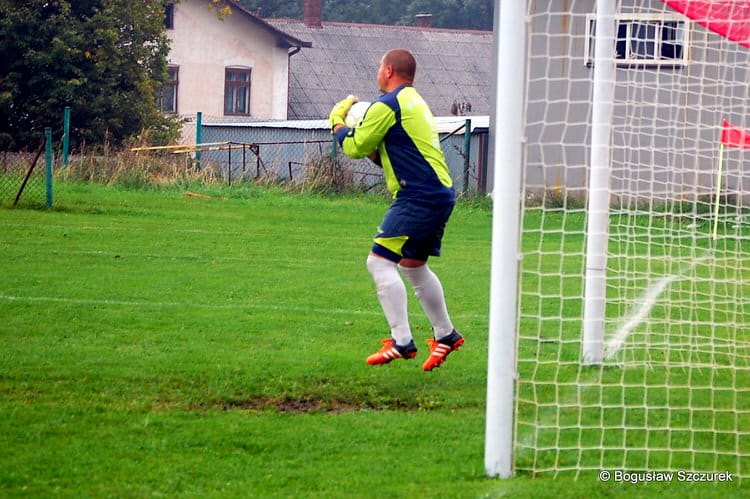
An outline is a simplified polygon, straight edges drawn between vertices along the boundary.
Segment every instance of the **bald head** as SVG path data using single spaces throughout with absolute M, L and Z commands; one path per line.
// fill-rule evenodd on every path
M 414 57 L 408 50 L 402 49 L 395 49 L 386 53 L 383 57 L 383 62 L 393 67 L 394 72 L 406 80 L 413 82 L 416 71 L 416 62 Z
M 409 84 L 413 84 L 416 70 L 416 62 L 412 54 L 408 51 L 404 49 L 395 49 L 388 52 L 382 57 L 380 66 L 378 72 L 377 79 L 380 90 L 384 92 L 389 92 L 402 85 Z

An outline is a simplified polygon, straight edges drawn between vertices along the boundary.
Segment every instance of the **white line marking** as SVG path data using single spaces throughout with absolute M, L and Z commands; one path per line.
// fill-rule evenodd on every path
M 707 254 L 694 261 L 691 265 L 687 266 L 676 275 L 665 276 L 647 288 L 646 292 L 643 297 L 637 305 L 635 311 L 618 329 L 615 335 L 606 342 L 605 347 L 605 360 L 611 360 L 618 352 L 624 344 L 632 331 L 639 325 L 648 319 L 652 309 L 663 292 L 675 281 L 683 277 L 694 269 L 698 264 L 707 259 L 710 255 Z
M 194 308 L 219 309 L 254 309 L 302 312 L 312 312 L 330 314 L 380 315 L 377 311 L 363 310 L 328 309 L 317 309 L 306 307 L 293 307 L 282 305 L 251 303 L 215 304 L 203 303 L 186 303 L 157 301 L 134 301 L 99 299 L 82 299 L 62 297 L 41 297 L 0 295 L 0 300 L 5 301 L 65 303 L 84 305 L 113 306 L 121 307 L 148 308 L 190 307 Z
M 336 308 L 330 309 L 325 309 L 306 307 L 247 302 L 243 303 L 219 303 L 215 304 L 205 303 L 190 303 L 155 301 L 137 301 L 77 298 L 42 296 L 20 296 L 0 294 L 0 301 L 17 302 L 32 302 L 65 303 L 83 305 L 90 305 L 120 307 L 149 308 L 166 308 L 173 307 L 236 310 L 249 309 L 279 311 L 302 313 L 313 313 L 337 315 L 382 316 L 382 312 L 378 309 L 366 310 L 340 309 Z M 460 319 L 470 319 L 487 318 L 486 314 L 461 314 L 455 316 Z

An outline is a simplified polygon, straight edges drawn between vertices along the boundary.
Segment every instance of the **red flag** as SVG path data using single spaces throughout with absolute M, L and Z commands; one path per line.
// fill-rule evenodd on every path
M 723 126 L 721 138 L 721 143 L 729 147 L 746 149 L 750 149 L 750 132 L 747 131 L 728 122 L 725 119 L 722 124 Z
M 661 0 L 666 4 L 690 18 L 696 22 L 728 39 L 750 48 L 750 1 L 746 0 Z

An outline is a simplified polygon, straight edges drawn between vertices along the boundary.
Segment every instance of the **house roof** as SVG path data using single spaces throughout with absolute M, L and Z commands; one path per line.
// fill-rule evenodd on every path
M 490 115 L 492 32 L 456 30 L 422 27 L 323 22 L 321 28 L 309 27 L 301 20 L 267 19 L 267 23 L 282 31 L 300 39 L 312 40 L 312 47 L 304 48 L 290 59 L 289 80 L 289 119 L 319 119 L 327 116 L 333 104 L 349 94 L 356 94 L 361 100 L 372 101 L 380 95 L 376 81 L 376 75 L 382 55 L 390 49 L 405 48 L 413 53 L 417 62 L 415 86 L 428 103 L 435 115 L 451 116 L 451 108 L 470 103 L 471 111 L 463 114 Z
M 283 48 L 302 47 L 311 47 L 313 43 L 303 40 L 283 31 L 272 24 L 267 22 L 234 0 L 225 0 L 227 4 L 231 7 L 233 11 L 235 10 L 250 20 L 251 22 L 272 33 L 276 36 L 278 46 Z

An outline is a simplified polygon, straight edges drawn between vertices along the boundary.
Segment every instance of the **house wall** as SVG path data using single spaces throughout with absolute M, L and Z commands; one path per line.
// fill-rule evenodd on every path
M 183 0 L 174 6 L 174 30 L 168 30 L 172 48 L 168 59 L 170 64 L 179 66 L 178 111 L 181 116 L 194 117 L 198 111 L 206 117 L 222 117 L 224 113 L 224 86 L 225 68 L 229 66 L 252 68 L 251 83 L 250 111 L 252 119 L 286 119 L 288 95 L 288 49 L 276 47 L 276 40 L 273 34 L 256 25 L 244 14 L 236 11 L 222 19 L 217 18 L 217 14 L 208 8 L 209 2 L 198 0 Z
M 690 22 L 689 64 L 675 67 L 617 67 L 616 74 L 612 143 L 611 189 L 614 202 L 642 198 L 657 199 L 691 199 L 712 194 L 716 181 L 717 152 L 722 118 L 747 128 L 750 123 L 745 113 L 750 107 L 749 79 L 750 51 Z M 562 190 L 585 197 L 588 178 L 594 69 L 585 64 L 586 15 L 595 12 L 595 0 L 577 0 L 558 3 L 531 1 L 529 7 L 525 144 L 526 188 L 531 191 Z M 750 171 L 740 150 L 727 150 L 725 192 L 750 202 Z M 620 0 L 619 13 L 675 13 L 659 0 Z M 489 181 L 502 180 L 501 165 Z M 552 8 L 566 13 L 546 15 Z

